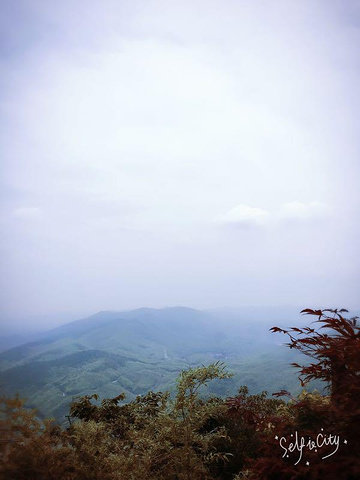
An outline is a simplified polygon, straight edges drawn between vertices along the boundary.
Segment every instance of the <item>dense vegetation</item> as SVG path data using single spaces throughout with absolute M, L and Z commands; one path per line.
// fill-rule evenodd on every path
M 126 403 L 123 394 L 99 401 L 97 394 L 84 396 L 71 403 L 68 428 L 62 428 L 48 421 L 39 421 L 33 412 L 24 408 L 22 400 L 3 398 L 2 422 L 1 463 L 0 472 L 3 478 L 11 480 L 34 479 L 94 480 L 131 479 L 166 480 L 246 479 L 283 480 L 321 479 L 354 480 L 360 476 L 359 442 L 360 420 L 360 329 L 356 318 L 347 319 L 343 315 L 345 311 L 330 310 L 318 311 L 307 309 L 303 313 L 317 316 L 320 329 L 309 327 L 285 330 L 275 327 L 271 330 L 281 332 L 289 337 L 289 347 L 310 357 L 311 362 L 304 365 L 297 364 L 304 387 L 311 379 L 326 381 L 329 389 L 328 395 L 303 391 L 297 398 L 283 390 L 270 399 L 265 393 L 250 395 L 247 387 L 241 387 L 236 395 L 224 398 L 206 394 L 206 386 L 213 381 L 226 381 L 230 375 L 223 364 L 218 362 L 205 366 L 185 369 L 178 378 L 175 397 L 171 397 L 168 392 L 149 392 Z M 306 438 L 302 449 L 291 448 L 289 443 L 297 436 Z M 324 438 L 333 440 L 324 445 Z M 288 401 L 280 400 L 283 395 Z
M 240 385 L 247 385 L 252 394 L 267 390 L 272 393 L 285 388 L 296 395 L 301 389 L 289 363 L 298 359 L 280 345 L 279 339 L 268 333 L 271 326 L 294 315 L 294 321 L 298 320 L 298 312 L 281 308 L 274 311 L 244 309 L 231 312 L 221 309 L 213 314 L 183 307 L 156 310 L 146 308 L 124 312 L 101 312 L 95 315 L 63 326 L 47 333 L 36 341 L 0 353 L 0 392 L 13 398 L 18 392 L 21 398 L 26 398 L 26 407 L 35 408 L 41 418 L 51 417 L 63 425 L 67 424 L 66 416 L 73 397 L 96 393 L 102 398 L 115 397 L 119 392 L 124 392 L 128 402 L 150 391 L 170 391 L 173 398 L 175 394 L 175 380 L 182 370 L 212 363 L 217 360 L 224 361 L 233 377 L 221 381 L 215 380 L 209 384 L 209 392 L 224 397 L 236 394 Z

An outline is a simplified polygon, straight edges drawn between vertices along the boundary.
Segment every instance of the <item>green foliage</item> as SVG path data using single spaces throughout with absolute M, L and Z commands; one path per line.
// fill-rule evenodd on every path
M 0 353 L 0 391 L 10 397 L 18 393 L 27 400 L 26 405 L 31 408 L 36 408 L 41 418 L 52 417 L 65 426 L 67 422 L 65 417 L 73 397 L 96 393 L 103 398 L 113 398 L 122 390 L 129 401 L 149 391 L 170 391 L 171 395 L 175 395 L 175 380 L 182 370 L 210 363 L 220 359 L 226 362 L 234 377 L 223 380 L 215 380 L 209 384 L 209 392 L 222 397 L 235 395 L 239 385 L 247 384 L 252 394 L 265 389 L 271 392 L 285 388 L 295 394 L 299 385 L 289 365 L 291 357 L 285 349 L 279 348 L 263 326 L 260 318 L 252 322 L 240 313 L 231 324 L 226 318 L 214 318 L 202 312 L 181 307 L 161 310 L 145 309 L 129 312 L 102 312 L 92 317 L 63 326 L 51 332 L 41 340 Z
M 299 367 L 303 375 L 312 375 L 330 382 L 331 395 L 325 396 L 317 392 L 302 391 L 296 398 L 283 389 L 277 396 L 289 395 L 290 399 L 287 403 L 277 398 L 269 398 L 266 392 L 251 395 L 247 386 L 240 387 L 237 394 L 226 399 L 207 394 L 213 382 L 227 382 L 233 379 L 221 362 L 183 370 L 176 383 L 175 393 L 150 391 L 126 401 L 125 393 L 100 400 L 98 394 L 86 395 L 75 399 L 70 408 L 71 425 L 63 429 L 49 421 L 42 421 L 36 417 L 35 412 L 24 408 L 24 402 L 18 398 L 1 398 L 1 412 L 0 477 L 9 480 L 121 480 L 125 479 L 170 480 L 300 480 L 354 480 L 359 477 L 360 463 L 358 458 L 360 417 L 358 403 L 360 392 L 358 388 L 360 335 L 356 320 L 342 318 L 342 312 L 333 311 L 335 318 L 334 324 L 327 315 L 325 324 L 328 331 L 321 335 L 311 328 L 285 330 L 273 328 L 290 335 L 290 346 L 309 355 L 318 362 Z M 324 463 L 314 451 L 307 452 L 311 465 L 311 471 L 305 463 L 294 465 L 293 459 L 283 458 L 276 437 L 287 436 L 298 430 L 306 438 L 313 438 L 322 428 L 349 440 L 350 449 L 341 449 Z M 305 311 L 318 315 L 322 318 L 321 311 Z M 345 378 L 342 382 L 338 374 L 345 371 Z M 295 338 L 294 333 L 299 333 L 300 339 Z M 331 334 L 332 327 L 336 333 Z
M 210 478 L 210 467 L 214 462 L 227 461 L 227 453 L 216 450 L 215 445 L 218 440 L 226 437 L 225 427 L 219 426 L 209 431 L 205 427 L 209 419 L 214 419 L 225 413 L 226 407 L 223 400 L 215 398 L 205 400 L 200 397 L 199 392 L 210 380 L 230 378 L 230 374 L 226 372 L 224 366 L 218 362 L 207 367 L 200 367 L 183 371 L 178 380 L 176 398 L 171 400 L 168 393 L 158 393 L 150 392 L 143 396 L 139 396 L 131 402 L 123 405 L 118 404 L 124 397 L 120 396 L 113 399 L 103 400 L 99 406 L 91 402 L 98 399 L 94 396 L 88 396 L 78 399 L 71 407 L 71 415 L 84 421 L 76 424 L 71 429 L 77 435 L 85 429 L 88 436 L 90 428 L 86 424 L 106 425 L 106 431 L 110 433 L 112 438 L 116 438 L 117 444 L 122 446 L 121 451 L 126 452 L 126 471 L 128 476 L 145 475 L 149 478 L 163 479 L 187 479 Z
M 0 473 L 10 480 L 30 478 L 39 479 L 89 480 L 98 479 L 112 480 L 117 479 L 182 480 L 231 479 L 239 473 L 239 478 L 251 478 L 246 466 L 249 459 L 258 458 L 260 430 L 283 401 L 268 399 L 265 393 L 250 396 L 246 387 L 241 388 L 238 395 L 227 400 L 206 395 L 206 389 L 212 381 L 229 379 L 231 375 L 219 361 L 208 366 L 186 369 L 178 378 L 175 398 L 171 398 L 168 392 L 149 392 L 126 403 L 124 394 L 100 401 L 97 394 L 83 396 L 74 401 L 70 408 L 71 426 L 65 430 L 35 418 L 35 412 L 24 409 L 22 401 L 17 398 L 13 400 L 3 399 L 4 404 L 2 426 L 6 446 L 1 453 Z

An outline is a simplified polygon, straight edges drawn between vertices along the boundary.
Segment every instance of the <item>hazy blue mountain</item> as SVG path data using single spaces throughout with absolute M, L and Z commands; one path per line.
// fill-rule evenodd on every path
M 285 388 L 295 391 L 299 387 L 297 379 L 289 363 L 296 360 L 296 356 L 281 344 L 285 339 L 269 333 L 269 328 L 280 323 L 287 326 L 296 321 L 296 310 L 291 312 L 276 308 L 268 314 L 255 308 L 243 309 L 218 309 L 206 312 L 182 307 L 159 309 L 147 308 L 120 312 L 100 312 L 92 316 L 61 326 L 46 333 L 36 340 L 0 353 L 0 388 L 4 394 L 13 395 L 17 392 L 27 399 L 27 405 L 38 408 L 41 415 L 52 416 L 63 422 L 73 396 L 95 393 L 105 396 L 114 396 L 124 391 L 129 399 L 151 390 L 173 389 L 175 378 L 182 369 L 199 364 L 206 364 L 219 360 L 223 361 L 234 374 L 233 378 L 223 382 L 213 382 L 212 391 L 222 395 L 234 394 L 241 385 L 247 384 L 253 393 L 266 389 L 272 392 Z
M 0 335 L 0 352 L 2 352 L 18 346 L 23 345 L 30 342 L 35 341 L 41 337 L 41 333 L 27 333 L 15 333 L 7 335 Z

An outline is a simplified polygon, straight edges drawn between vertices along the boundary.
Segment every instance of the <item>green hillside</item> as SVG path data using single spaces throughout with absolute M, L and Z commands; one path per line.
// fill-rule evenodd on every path
M 222 396 L 234 394 L 240 386 L 246 384 L 253 394 L 266 388 L 270 393 L 283 389 L 288 389 L 294 392 L 299 391 L 299 384 L 289 363 L 296 360 L 296 356 L 280 345 L 279 340 L 267 331 L 272 319 L 265 321 L 234 317 L 225 312 L 208 313 L 181 307 L 161 309 L 141 309 L 123 312 L 102 312 L 87 318 L 56 328 L 39 340 L 0 353 L 0 387 L 3 394 L 10 395 L 19 394 L 27 399 L 27 405 L 36 408 L 41 416 L 52 416 L 63 424 L 71 401 L 75 396 L 97 393 L 104 397 L 112 397 L 124 391 L 129 400 L 150 390 L 174 390 L 174 380 L 182 369 L 221 360 L 226 363 L 234 377 L 220 383 L 214 382 L 209 392 Z

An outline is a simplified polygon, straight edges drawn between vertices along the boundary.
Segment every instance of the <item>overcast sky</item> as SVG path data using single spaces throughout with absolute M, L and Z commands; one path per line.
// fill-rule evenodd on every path
M 129 1 L 118 0 L 2 0 L 0 9 L 1 167 L 1 316 L 3 321 L 65 311 L 79 313 L 147 306 L 156 307 L 178 305 L 197 307 L 292 304 L 301 307 L 358 307 L 360 287 L 359 166 L 360 4 L 359 0 L 219 0 Z

